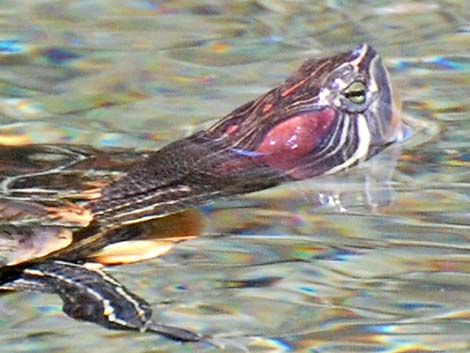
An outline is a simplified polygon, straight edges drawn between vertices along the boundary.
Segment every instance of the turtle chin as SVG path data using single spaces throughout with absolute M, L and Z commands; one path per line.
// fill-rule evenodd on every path
M 375 147 L 386 146 L 392 143 L 401 141 L 406 134 L 405 131 L 406 128 L 402 121 L 401 104 L 398 92 L 393 90 L 391 81 L 388 72 L 378 55 L 372 61 L 370 65 L 370 74 L 378 89 L 378 93 L 376 98 L 369 106 L 365 113 L 371 134 L 371 147 Z

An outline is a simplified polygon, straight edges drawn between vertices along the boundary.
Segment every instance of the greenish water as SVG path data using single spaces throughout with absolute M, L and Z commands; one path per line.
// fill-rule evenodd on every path
M 156 320 L 206 333 L 228 342 L 225 349 L 202 344 L 178 344 L 154 335 L 109 331 L 64 317 L 58 297 L 26 293 L 0 297 L 0 352 L 223 352 L 281 352 L 414 352 L 470 352 L 470 120 L 468 99 L 469 73 L 469 5 L 464 1 L 131 1 L 1 1 L 0 7 L 0 143 L 60 143 L 89 144 L 100 147 L 157 148 L 225 114 L 280 82 L 307 57 L 328 55 L 364 41 L 374 46 L 384 59 L 401 94 L 405 114 L 416 120 L 420 126 L 404 146 L 346 175 L 288 185 L 202 208 L 206 224 L 205 237 L 182 243 L 163 258 L 140 264 L 111 268 L 112 274 L 153 304 Z

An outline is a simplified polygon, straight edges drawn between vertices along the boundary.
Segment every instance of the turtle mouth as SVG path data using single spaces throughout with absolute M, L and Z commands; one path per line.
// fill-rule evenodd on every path
M 406 130 L 406 126 L 403 122 L 403 115 L 401 112 L 401 102 L 398 90 L 394 90 L 388 71 L 380 58 L 374 51 L 375 56 L 369 59 L 369 66 L 367 72 L 370 78 L 371 91 L 376 91 L 376 96 L 368 108 L 364 113 L 368 116 L 368 124 L 372 134 L 371 143 L 372 146 L 385 146 L 395 142 L 399 142 L 405 138 Z

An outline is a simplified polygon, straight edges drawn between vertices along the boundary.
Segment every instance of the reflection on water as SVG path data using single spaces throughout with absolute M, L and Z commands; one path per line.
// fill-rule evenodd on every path
M 114 146 L 154 148 L 192 131 L 199 124 L 217 118 L 279 82 L 306 57 L 348 49 L 357 42 L 370 42 L 383 56 L 401 93 L 405 112 L 417 120 L 412 138 L 403 145 L 394 169 L 393 152 L 339 178 L 316 179 L 202 207 L 205 218 L 205 236 L 179 244 L 172 252 L 155 261 L 109 269 L 113 274 L 153 304 L 156 320 L 210 334 L 229 345 L 226 351 L 279 352 L 470 352 L 470 250 L 468 245 L 470 230 L 470 168 L 468 96 L 468 30 L 464 20 L 466 5 L 464 1 L 416 2 L 360 2 L 215 1 L 19 1 L 4 1 L 0 6 L 0 140 L 1 144 L 58 143 L 89 144 L 100 147 Z M 99 352 L 151 352 L 225 351 L 206 344 L 181 345 L 152 335 L 109 331 L 63 317 L 57 297 L 24 293 L 0 298 L 0 352 L 74 352 L 99 347 Z

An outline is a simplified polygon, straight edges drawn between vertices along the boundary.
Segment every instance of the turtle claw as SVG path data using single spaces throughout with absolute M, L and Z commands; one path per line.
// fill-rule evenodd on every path
M 208 337 L 195 333 L 189 330 L 173 326 L 155 323 L 151 323 L 146 330 L 148 332 L 152 332 L 160 334 L 165 336 L 171 339 L 184 342 L 192 342 L 207 341 Z
M 236 352 L 248 353 L 247 343 L 239 338 L 225 337 L 215 337 L 208 335 L 204 335 L 198 334 L 189 330 L 173 326 L 163 324 L 153 323 L 147 328 L 147 332 L 154 332 L 176 341 L 183 342 L 191 342 L 195 343 L 198 342 L 205 343 L 211 346 L 221 349 L 230 349 L 233 353 L 236 349 Z
M 152 323 L 147 329 L 147 331 L 154 332 L 164 336 L 170 339 L 182 342 L 201 342 L 220 349 L 226 349 L 229 351 L 234 352 L 249 353 L 247 346 L 252 341 L 252 337 L 216 337 L 208 335 L 201 335 L 185 329 L 173 326 L 163 325 L 165 324 Z

